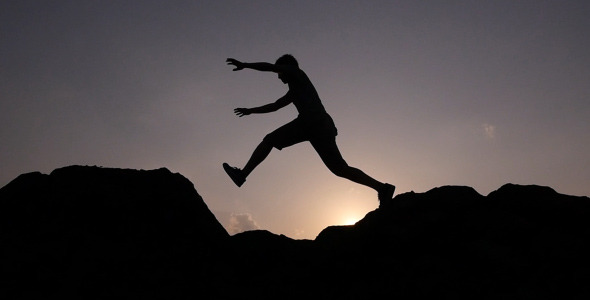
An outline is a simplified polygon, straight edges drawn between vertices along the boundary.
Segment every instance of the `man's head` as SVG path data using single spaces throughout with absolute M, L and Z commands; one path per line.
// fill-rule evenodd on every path
M 293 66 L 299 68 L 297 60 L 290 54 L 285 54 L 280 57 L 279 57 L 275 63 L 277 65 L 284 65 Z
M 275 65 L 283 65 L 290 66 L 298 68 L 298 63 L 296 59 L 291 55 L 289 54 L 285 54 L 278 58 L 276 62 L 275 61 Z M 286 84 L 290 81 L 287 75 L 287 74 L 282 73 L 278 73 L 278 76 L 281 81 Z

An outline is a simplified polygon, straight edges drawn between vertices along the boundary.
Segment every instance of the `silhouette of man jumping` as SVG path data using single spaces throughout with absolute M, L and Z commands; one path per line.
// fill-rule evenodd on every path
M 395 190 L 395 186 L 377 181 L 359 169 L 349 166 L 340 153 L 335 140 L 337 130 L 331 117 L 326 111 L 314 86 L 306 74 L 299 68 L 297 60 L 291 55 L 285 54 L 278 59 L 275 64 L 263 62 L 257 63 L 245 63 L 232 58 L 226 60 L 227 64 L 235 66 L 234 71 L 238 71 L 247 68 L 259 71 L 277 73 L 279 79 L 289 87 L 289 91 L 275 102 L 258 107 L 250 108 L 236 108 L 234 111 L 237 116 L 241 117 L 246 115 L 268 113 L 276 111 L 292 103 L 294 104 L 299 114 L 297 118 L 267 135 L 257 147 L 243 169 L 232 167 L 226 163 L 223 164 L 224 169 L 236 185 L 240 187 L 253 170 L 267 157 L 273 148 L 282 149 L 304 141 L 309 141 L 329 170 L 336 175 L 372 188 L 378 192 L 378 199 L 382 202 L 392 199 Z

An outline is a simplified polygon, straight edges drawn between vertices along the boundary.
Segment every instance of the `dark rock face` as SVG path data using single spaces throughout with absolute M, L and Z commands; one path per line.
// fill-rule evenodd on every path
M 274 299 L 403 299 L 426 298 L 517 299 L 586 299 L 589 295 L 590 263 L 587 257 L 590 250 L 590 199 L 559 194 L 549 187 L 506 185 L 484 197 L 470 187 L 444 186 L 425 192 L 400 194 L 352 226 L 331 226 L 322 231 L 314 241 L 293 239 L 261 230 L 246 232 L 229 237 L 187 179 L 164 169 L 144 171 L 81 167 L 66 167 L 46 175 L 35 173 L 22 175 L 0 190 L 0 276 L 5 278 L 0 289 L 2 299 L 65 297 L 70 298 L 210 299 L 245 298 Z
M 49 175 L 34 173 L 22 175 L 0 190 L 0 231 L 2 272 L 8 280 L 2 292 L 33 299 L 45 298 L 49 295 L 106 298 L 121 291 L 148 291 L 158 293 L 151 287 L 183 282 L 185 275 L 196 271 L 191 269 L 195 260 L 204 260 L 219 242 L 229 238 L 228 234 L 215 218 L 196 191 L 190 181 L 178 174 L 173 174 L 166 169 L 143 171 L 74 166 L 55 170 Z
M 533 186 L 521 186 L 508 184 L 485 197 L 468 187 L 439 187 L 422 194 L 410 193 L 399 195 L 390 203 L 370 213 L 355 225 L 346 227 L 330 227 L 321 232 L 314 242 L 332 250 L 343 259 L 356 256 L 363 263 L 355 264 L 355 274 L 363 274 L 361 286 L 370 286 L 378 282 L 389 288 L 376 292 L 376 296 L 433 298 L 468 297 L 475 299 L 555 299 L 584 298 L 590 295 L 587 283 L 590 278 L 590 264 L 587 257 L 590 249 L 590 199 L 559 194 L 547 187 Z M 347 286 L 359 281 L 354 279 Z

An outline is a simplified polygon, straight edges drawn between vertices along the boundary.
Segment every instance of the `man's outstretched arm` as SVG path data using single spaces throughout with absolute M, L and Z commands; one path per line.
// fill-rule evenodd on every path
M 232 58 L 228 58 L 226 61 L 228 65 L 232 65 L 236 67 L 232 71 L 238 71 L 247 68 L 259 71 L 268 72 L 272 72 L 279 73 L 292 71 L 293 67 L 281 65 L 274 64 L 265 62 L 249 63 L 242 62 Z
M 240 117 L 251 114 L 257 114 L 268 113 L 276 111 L 282 108 L 291 103 L 291 101 L 288 96 L 288 93 L 286 95 L 278 99 L 276 102 L 253 108 L 238 108 L 234 109 L 234 113 Z

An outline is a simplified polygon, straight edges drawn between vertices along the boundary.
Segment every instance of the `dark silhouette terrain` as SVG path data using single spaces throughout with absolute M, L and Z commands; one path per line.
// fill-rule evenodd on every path
M 589 295 L 590 198 L 559 194 L 548 187 L 508 184 L 484 197 L 470 187 L 444 186 L 426 192 L 400 194 L 352 226 L 331 226 L 322 231 L 315 240 L 295 240 L 263 230 L 252 231 L 230 236 L 214 217 L 189 180 L 166 169 L 145 171 L 73 166 L 55 170 L 49 175 L 34 173 L 21 175 L 0 190 L 0 299 L 42 299 L 53 298 L 100 299 L 121 298 L 144 299 L 226 299 L 230 298 L 287 299 L 391 299 L 468 297 L 474 299 L 587 299 Z

